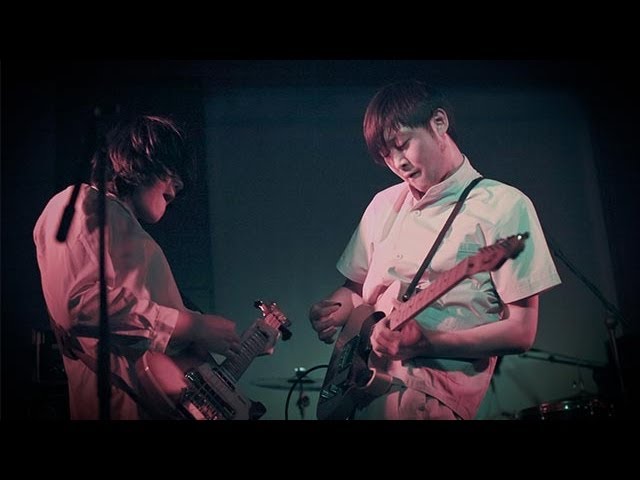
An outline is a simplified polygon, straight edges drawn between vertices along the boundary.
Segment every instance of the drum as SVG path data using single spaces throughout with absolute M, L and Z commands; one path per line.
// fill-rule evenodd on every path
M 545 403 L 522 410 L 518 414 L 517 418 L 524 421 L 537 420 L 577 420 L 600 419 L 613 418 L 614 414 L 613 404 L 605 400 L 595 396 L 587 396 L 582 395 Z

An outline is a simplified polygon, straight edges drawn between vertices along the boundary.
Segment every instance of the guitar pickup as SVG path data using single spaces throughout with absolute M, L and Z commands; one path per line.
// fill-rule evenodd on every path
M 339 387 L 333 384 L 329 385 L 328 389 L 322 389 L 320 395 L 322 399 L 329 399 L 333 397 L 337 394 L 339 393 Z

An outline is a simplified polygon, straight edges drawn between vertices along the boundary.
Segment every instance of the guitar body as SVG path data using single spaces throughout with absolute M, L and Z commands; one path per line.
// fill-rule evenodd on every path
M 266 412 L 262 405 L 247 398 L 237 389 L 233 381 L 219 366 L 213 359 L 207 363 L 195 355 L 183 354 L 171 357 L 158 352 L 147 351 L 137 362 L 136 368 L 145 397 L 157 417 L 168 419 L 224 420 L 257 420 Z
M 169 356 L 159 352 L 146 351 L 136 363 L 136 372 L 139 378 L 142 396 L 145 406 L 155 418 L 164 419 L 218 420 L 256 420 L 263 416 L 267 409 L 259 402 L 254 402 L 243 395 L 235 385 L 255 357 L 270 353 L 276 340 L 281 334 L 286 341 L 292 335 L 286 327 L 291 324 L 275 303 L 267 304 L 257 300 L 254 305 L 263 312 L 263 318 L 258 320 L 244 333 L 239 354 L 218 364 L 209 353 L 197 354 L 194 350 L 188 349 L 176 355 Z
M 317 407 L 317 416 L 319 420 L 342 420 L 350 418 L 353 414 L 356 408 L 363 407 L 377 396 L 379 388 L 385 390 L 389 387 L 385 383 L 387 378 L 380 378 L 369 366 L 369 354 L 371 353 L 370 336 L 375 323 L 385 316 L 383 312 L 377 312 L 369 305 L 364 304 L 354 309 L 338 336 L 320 394 Z

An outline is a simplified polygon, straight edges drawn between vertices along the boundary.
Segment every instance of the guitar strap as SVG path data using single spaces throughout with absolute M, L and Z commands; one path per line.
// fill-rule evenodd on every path
M 71 359 L 75 360 L 79 359 L 92 371 L 97 375 L 98 373 L 98 367 L 97 360 L 85 352 L 76 338 L 71 336 L 67 331 L 60 326 L 49 316 L 50 324 L 58 344 L 63 355 Z M 122 377 L 110 371 L 110 381 L 112 385 L 123 391 L 128 395 L 141 407 L 148 412 L 153 411 Z
M 405 302 L 409 299 L 414 292 L 419 281 L 432 259 L 437 249 L 451 225 L 454 219 L 459 212 L 466 198 L 475 185 L 479 183 L 484 177 L 477 177 L 468 184 L 461 194 L 456 204 L 426 256 L 422 264 L 413 278 L 402 297 L 402 301 Z

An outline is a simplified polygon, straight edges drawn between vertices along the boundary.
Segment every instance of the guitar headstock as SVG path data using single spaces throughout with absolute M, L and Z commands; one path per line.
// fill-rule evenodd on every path
M 469 276 L 479 272 L 492 271 L 497 269 L 509 258 L 514 259 L 521 253 L 525 245 L 525 241 L 529 236 L 529 232 L 510 236 L 509 238 L 499 240 L 494 244 L 480 249 L 478 253 L 467 259 L 467 273 Z
M 288 328 L 291 324 L 291 323 L 275 302 L 266 303 L 261 300 L 256 300 L 254 303 L 255 308 L 259 309 L 262 313 L 262 315 L 266 323 L 273 328 L 279 330 L 282 334 L 282 339 L 286 341 L 293 335 Z

